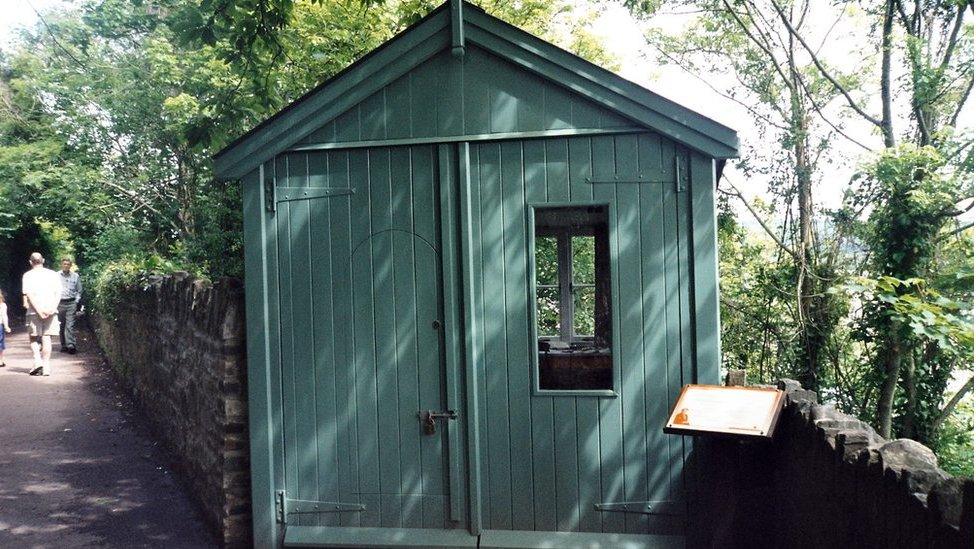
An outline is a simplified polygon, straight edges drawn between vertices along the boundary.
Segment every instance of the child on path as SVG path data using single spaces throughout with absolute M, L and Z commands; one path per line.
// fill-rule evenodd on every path
M 5 297 L 1 289 L 0 291 L 0 368 L 1 368 L 6 366 L 4 358 L 5 342 L 5 333 L 10 333 L 11 330 L 8 315 L 7 306 L 5 302 Z

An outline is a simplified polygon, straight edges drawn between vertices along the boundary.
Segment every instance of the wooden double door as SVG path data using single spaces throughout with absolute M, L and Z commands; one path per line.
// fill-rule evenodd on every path
M 681 533 L 682 464 L 690 448 L 683 440 L 660 433 L 669 405 L 683 382 L 690 382 L 687 284 L 679 235 L 684 209 L 674 148 L 651 134 L 322 151 L 285 154 L 276 161 L 277 282 L 279 437 L 277 442 L 283 519 L 288 527 L 321 527 L 322 536 L 377 527 L 406 537 L 448 531 L 454 544 L 477 543 L 479 533 L 495 531 L 626 533 Z M 614 391 L 597 395 L 539 392 L 533 373 L 536 345 L 532 314 L 529 210 L 533 204 L 592 204 L 609 207 L 614 339 Z M 599 184 L 631 171 L 659 178 L 641 186 Z

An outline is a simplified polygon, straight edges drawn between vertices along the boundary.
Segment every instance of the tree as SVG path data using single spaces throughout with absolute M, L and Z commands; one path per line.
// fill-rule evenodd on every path
M 797 364 L 796 373 L 803 385 L 819 392 L 833 330 L 845 310 L 827 290 L 839 280 L 837 266 L 846 234 L 839 225 L 816 225 L 816 200 L 822 164 L 829 163 L 838 138 L 853 140 L 843 128 L 844 118 L 827 106 L 843 97 L 844 91 L 830 84 L 835 77 L 818 71 L 819 57 L 807 49 L 796 29 L 804 29 L 811 4 L 801 1 L 782 9 L 775 3 L 721 0 L 677 2 L 709 14 L 679 37 L 652 31 L 647 36 L 666 61 L 675 63 L 696 75 L 710 72 L 725 74 L 733 84 L 718 89 L 710 79 L 701 79 L 717 92 L 738 103 L 763 122 L 762 133 L 776 139 L 779 147 L 769 152 L 747 143 L 744 156 L 751 159 L 736 166 L 747 176 L 766 176 L 770 179 L 769 191 L 783 206 L 784 218 L 771 224 L 746 204 L 783 255 L 775 260 L 786 262 L 793 274 L 786 280 L 777 281 L 782 298 L 790 294 L 794 302 L 788 310 L 797 337 L 786 338 L 794 349 L 789 358 Z M 861 66 L 853 71 L 836 77 L 850 84 L 859 86 Z M 745 201 L 737 187 L 727 179 L 719 191 Z M 648 8 L 646 3 L 629 3 L 632 9 L 644 13 Z
M 640 15 L 651 17 L 665 6 L 690 7 L 701 15 L 680 37 L 651 32 L 648 39 L 666 59 L 695 73 L 721 74 L 734 79 L 734 85 L 719 88 L 712 77 L 702 81 L 741 105 L 782 138 L 769 159 L 742 160 L 737 167 L 748 175 L 766 175 L 770 180 L 770 194 L 789 205 L 781 218 L 771 223 L 728 182 L 719 190 L 742 201 L 795 270 L 795 308 L 787 314 L 799 337 L 794 362 L 797 375 L 808 388 L 821 389 L 832 399 L 869 415 L 884 436 L 891 435 L 894 415 L 897 434 L 928 440 L 936 427 L 948 372 L 966 361 L 949 357 L 945 344 L 908 328 L 913 324 L 894 305 L 914 300 L 939 308 L 945 298 L 933 282 L 948 275 L 929 259 L 940 254 L 950 235 L 970 239 L 967 225 L 952 225 L 954 217 L 972 206 L 972 139 L 955 127 L 973 85 L 971 3 L 956 1 L 912 2 L 889 0 L 875 4 L 842 3 L 831 6 L 833 25 L 812 25 L 813 8 L 822 20 L 826 6 L 799 0 L 697 0 L 663 3 L 628 0 L 623 2 Z M 816 210 L 817 174 L 825 154 L 832 157 L 840 142 L 871 157 L 862 178 L 853 181 L 849 199 L 839 212 Z M 857 53 L 866 54 L 861 65 L 834 62 L 824 45 L 854 11 L 870 23 L 858 36 Z M 839 297 L 831 287 L 868 270 L 874 282 L 894 291 L 893 302 L 869 300 L 869 307 Z M 967 321 L 972 288 L 957 294 L 958 307 L 938 318 Z M 752 295 L 722 302 L 728 309 L 753 310 Z M 762 340 L 782 336 L 782 322 L 763 323 Z M 852 330 L 837 320 L 864 314 L 860 327 Z M 787 288 L 771 279 L 781 290 L 769 303 L 784 300 Z M 868 371 L 853 364 L 872 356 Z M 732 313 L 725 316 L 739 322 L 745 317 Z M 727 320 L 725 331 L 739 328 Z M 757 151 L 746 146 L 747 159 Z M 833 373 L 823 370 L 832 361 Z
M 883 151 L 866 169 L 867 183 L 861 192 L 864 200 L 878 205 L 868 217 L 866 241 L 871 254 L 873 271 L 882 275 L 869 283 L 874 297 L 864 319 L 864 334 L 881 342 L 874 356 L 879 387 L 875 416 L 880 432 L 891 434 L 899 380 L 904 391 L 897 434 L 926 441 L 938 425 L 934 423 L 941 413 L 941 398 L 954 368 L 972 366 L 972 300 L 969 291 L 956 292 L 963 301 L 953 301 L 925 281 L 938 275 L 931 270 L 940 242 L 940 235 L 957 213 L 955 205 L 971 183 L 972 172 L 954 170 L 934 147 L 903 146 Z M 972 267 L 970 262 L 968 277 L 971 292 Z M 956 272 L 965 281 L 966 272 Z
M 213 181 L 210 157 L 228 142 L 362 56 L 426 13 L 434 4 L 423 0 L 390 0 L 385 2 L 250 0 L 86 0 L 76 10 L 43 13 L 38 27 L 24 36 L 2 62 L 22 106 L 5 110 L 4 136 L 19 138 L 18 148 L 6 151 L 17 172 L 9 174 L 10 196 L 51 206 L 45 210 L 28 209 L 18 219 L 54 219 L 70 228 L 83 264 L 106 263 L 127 255 L 135 263 L 168 259 L 200 275 L 242 275 L 240 195 L 235 183 Z M 586 30 L 593 14 L 574 12 L 568 2 L 529 1 L 513 4 L 498 0 L 484 3 L 486 9 L 535 32 L 549 33 L 594 59 L 612 60 Z M 27 112 L 44 119 L 47 134 L 25 134 L 15 122 Z M 37 187 L 43 179 L 52 184 Z

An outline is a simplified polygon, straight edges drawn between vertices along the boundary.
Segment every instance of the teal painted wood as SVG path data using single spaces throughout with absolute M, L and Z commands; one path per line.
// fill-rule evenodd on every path
M 578 499 L 579 519 L 578 530 L 582 532 L 601 532 L 600 514 L 593 506 L 600 502 L 600 471 L 601 467 L 599 441 L 599 400 L 592 398 L 576 398 L 576 448 L 578 476 Z M 568 138 L 569 180 L 570 201 L 574 203 L 594 202 L 594 186 L 586 183 L 587 178 L 593 178 L 593 167 L 591 143 L 588 138 Z
M 679 497 L 671 479 L 681 477 L 683 453 L 672 456 L 669 438 L 659 432 L 669 408 L 671 388 L 680 388 L 689 334 L 681 327 L 689 321 L 690 310 L 682 306 L 682 269 L 687 280 L 689 263 L 678 259 L 682 249 L 678 228 L 680 207 L 687 209 L 687 193 L 675 194 L 673 183 L 589 185 L 588 178 L 667 173 L 663 157 L 674 154 L 674 145 L 654 133 L 637 136 L 579 137 L 476 145 L 472 158 L 473 209 L 481 214 L 472 248 L 475 283 L 482 298 L 474 304 L 474 331 L 484 338 L 480 386 L 485 392 L 484 418 L 479 424 L 489 463 L 481 479 L 487 529 L 514 529 L 517 517 L 533 517 L 533 530 L 673 533 L 678 527 L 675 518 L 595 511 L 594 503 L 656 500 L 667 501 Z M 534 367 L 535 342 L 531 315 L 520 316 L 524 306 L 532 313 L 531 279 L 531 204 L 601 203 L 610 205 L 615 373 L 617 392 L 607 396 L 534 392 L 526 367 Z M 671 231 L 666 236 L 668 193 L 671 198 Z M 672 293 L 667 279 L 673 270 Z M 529 244 L 517 246 L 519 237 Z
M 481 308 L 484 318 L 499 319 L 495 322 L 485 322 L 482 328 L 485 333 L 484 355 L 488 357 L 507 356 L 507 342 L 503 333 L 507 308 L 503 299 L 505 287 L 505 269 L 503 243 L 504 221 L 501 208 L 501 182 L 500 151 L 498 144 L 480 144 L 476 147 L 479 169 L 478 186 L 480 190 L 479 210 L 480 220 L 481 257 L 492 257 L 494 261 L 482 261 Z M 487 429 L 487 482 L 492 488 L 488 502 L 488 523 L 502 528 L 511 528 L 512 514 L 511 455 L 508 440 L 509 434 L 508 429 Z M 490 367 L 485 370 L 485 400 L 487 404 L 485 420 L 488 425 L 509 425 L 509 412 L 507 367 Z
M 333 297 L 334 341 L 337 406 L 336 413 L 338 468 L 334 475 L 324 470 L 323 477 L 334 476 L 338 479 L 339 502 L 361 503 L 359 491 L 358 433 L 355 422 L 357 406 L 355 384 L 355 372 L 353 368 L 343 368 L 338 365 L 351 362 L 354 356 L 355 342 L 349 312 L 353 310 L 352 289 L 352 201 L 350 197 L 339 200 L 328 199 L 327 203 L 331 215 L 329 230 L 333 269 L 329 280 Z M 328 185 L 337 188 L 352 188 L 350 177 L 350 154 L 343 152 L 331 152 L 327 154 L 312 154 L 311 159 L 325 155 Z M 338 515 L 339 526 L 358 526 L 361 522 L 359 513 L 345 513 Z M 320 167 L 321 163 L 310 161 L 310 167 Z M 310 173 L 310 178 L 317 177 L 317 170 Z
M 447 436 L 421 437 L 414 413 L 419 409 L 446 409 L 448 389 L 442 357 L 452 354 L 425 319 L 446 320 L 442 285 L 450 263 L 438 254 L 441 238 L 453 232 L 443 226 L 444 174 L 458 173 L 460 195 L 461 283 L 456 290 L 466 299 L 466 395 L 469 437 L 471 531 L 479 518 L 488 529 L 636 533 L 678 531 L 673 518 L 595 511 L 595 502 L 668 501 L 682 498 L 682 465 L 690 446 L 659 432 L 670 403 L 683 382 L 693 381 L 709 350 L 691 339 L 718 326 L 692 313 L 708 303 L 707 289 L 699 292 L 696 279 L 710 276 L 691 237 L 696 215 L 706 215 L 701 238 L 715 237 L 711 188 L 697 182 L 712 177 L 711 166 L 655 134 L 483 143 L 458 155 L 469 159 L 444 169 L 440 164 L 453 162 L 453 151 L 436 155 L 434 147 L 296 153 L 282 156 L 274 167 L 278 186 L 355 187 L 353 194 L 281 203 L 273 222 L 278 244 L 270 255 L 274 261 L 279 336 L 282 470 L 274 487 L 296 492 L 301 498 L 363 502 L 365 513 L 296 518 L 291 523 L 301 527 L 353 525 L 392 528 L 451 528 L 459 525 L 450 487 L 462 479 L 447 466 L 454 449 Z M 534 367 L 530 204 L 609 204 L 616 393 L 609 396 L 536 393 L 529 368 Z M 697 211 L 691 193 L 667 184 L 589 184 L 586 179 L 651 172 L 680 177 L 698 196 Z M 422 365 L 431 348 L 439 349 L 434 367 Z
M 579 519 L 577 456 L 576 451 L 576 406 L 575 397 L 558 398 L 553 401 L 553 437 L 555 480 L 555 492 L 556 530 L 567 531 L 576 530 Z M 545 166 L 547 202 L 566 203 L 570 202 L 570 186 L 568 141 L 564 139 L 545 140 Z M 559 121 L 564 113 L 558 108 L 547 111 L 547 116 Z
M 463 60 L 459 60 L 446 51 L 441 52 L 313 132 L 299 142 L 299 147 L 314 144 L 337 144 L 349 142 L 436 138 L 468 135 L 485 135 L 577 129 L 615 129 L 633 127 L 633 123 L 590 100 L 565 91 L 555 83 L 530 74 L 481 48 L 468 47 Z
M 373 548 L 412 548 L 416 549 L 477 547 L 479 538 L 464 531 L 452 530 L 419 529 L 405 532 L 401 530 L 382 528 L 344 528 L 310 527 L 289 527 L 284 538 L 285 545 L 289 547 L 342 547 L 363 546 Z
M 465 86 L 454 68 L 440 74 L 438 81 L 410 76 L 413 81 L 437 82 L 453 92 L 424 117 L 418 117 L 412 130 L 424 131 L 433 123 L 442 136 L 455 132 L 459 123 L 466 126 L 471 122 L 497 128 L 511 127 L 511 112 L 526 111 L 531 118 L 540 111 L 560 128 L 568 117 L 593 123 L 605 118 L 583 105 L 580 113 L 573 113 L 578 98 L 600 104 L 616 118 L 623 117 L 660 132 L 712 157 L 727 158 L 737 156 L 738 141 L 734 131 L 540 40 L 469 5 L 463 12 L 465 41 L 464 66 L 478 67 L 479 63 L 470 61 L 475 45 L 520 67 L 523 78 L 532 75 L 559 85 L 546 87 L 546 94 L 558 98 L 539 110 L 531 110 L 531 100 L 521 106 L 502 88 L 488 95 L 494 103 L 486 118 L 479 98 L 470 113 L 456 90 Z M 374 103 L 396 96 L 382 89 L 406 75 L 439 51 L 450 61 L 451 35 L 449 14 L 442 6 L 386 44 L 314 90 L 221 151 L 215 158 L 215 169 L 220 177 L 241 177 L 260 163 L 287 149 L 321 128 L 329 139 L 340 137 L 340 132 L 328 129 L 329 122 L 363 101 Z M 402 135 L 403 125 L 391 130 L 388 117 L 370 108 L 365 121 L 359 116 L 357 131 L 375 135 Z M 429 98 L 432 94 L 428 84 L 417 97 L 417 107 L 430 107 Z M 468 76 L 476 76 L 478 70 L 471 70 Z
M 457 147 L 457 184 L 459 200 L 459 227 L 461 282 L 465 330 L 465 362 L 464 366 L 467 440 L 468 460 L 469 530 L 474 535 L 480 534 L 483 522 L 482 503 L 483 498 L 482 483 L 482 458 L 479 414 L 482 397 L 478 387 L 479 371 L 482 358 L 480 351 L 480 337 L 476 329 L 478 319 L 475 307 L 476 299 L 475 287 L 477 280 L 474 262 L 474 205 L 471 172 L 470 145 L 461 142 Z
M 448 445 L 443 424 L 433 436 L 423 435 L 417 413 L 421 410 L 444 410 L 446 386 L 443 358 L 440 238 L 440 202 L 433 146 L 408 148 L 302 153 L 283 156 L 276 164 L 277 187 L 352 187 L 354 193 L 280 203 L 274 220 L 280 243 L 275 254 L 281 372 L 277 382 L 284 429 L 277 444 L 283 449 L 285 474 L 275 486 L 304 499 L 363 503 L 365 512 L 289 517 L 289 524 L 300 526 L 368 526 L 394 528 L 464 528 L 464 521 L 450 520 Z M 460 483 L 459 472 L 449 477 Z
M 533 484 L 533 451 L 531 437 L 531 403 L 525 396 L 526 389 L 533 381 L 530 371 L 524 366 L 531 363 L 528 324 L 529 306 L 528 289 L 514 284 L 505 284 L 504 301 L 506 305 L 505 332 L 507 360 L 507 390 L 509 422 L 513 427 L 510 434 L 512 529 L 525 530 L 534 528 L 533 511 L 534 507 Z M 527 254 L 527 226 L 524 214 L 522 147 L 520 142 L 500 143 L 501 191 L 505 268 L 507 275 L 517 280 L 526 280 L 528 267 Z M 514 512 L 515 508 L 527 512 Z
M 287 366 L 295 363 L 294 344 L 295 331 L 292 313 L 292 292 L 293 294 L 291 251 L 293 245 L 291 232 L 292 228 L 290 213 L 292 203 L 280 204 L 276 217 L 278 241 L 276 262 L 278 267 L 278 324 L 280 328 L 279 347 L 282 369 L 280 392 L 282 396 L 283 438 L 287 441 L 297 441 L 295 381 L 293 369 Z M 297 487 L 298 479 L 297 469 L 298 455 L 296 446 L 285 444 L 284 449 L 284 485 Z M 276 186 L 296 186 L 288 175 L 288 156 L 280 156 L 275 163 L 275 174 Z
M 643 133 L 647 130 L 636 126 L 623 126 L 611 128 L 571 128 L 535 131 L 476 134 L 467 134 L 443 136 L 408 138 L 396 138 L 372 141 L 321 142 L 317 143 L 298 144 L 288 149 L 288 152 L 299 152 L 329 150 L 339 150 L 359 148 L 404 146 L 437 145 L 466 142 L 470 144 L 486 141 L 503 141 L 567 137 Z
M 678 220 L 679 196 L 674 185 L 664 187 L 664 252 L 665 290 L 667 297 L 665 304 L 665 312 L 667 320 L 667 370 L 669 379 L 675 379 L 677 383 L 669 383 L 670 401 L 674 402 L 684 380 L 682 374 L 682 360 L 680 343 L 682 336 L 680 321 L 681 314 L 679 281 L 680 273 L 680 255 L 678 245 Z M 667 434 L 669 457 L 669 472 L 671 479 L 672 494 L 681 487 L 680 464 L 683 459 L 683 444 L 682 437 Z M 673 143 L 665 141 L 662 145 L 662 167 L 667 177 L 676 178 L 676 151 Z
M 530 398 L 523 393 L 523 397 L 530 401 L 530 433 L 531 447 L 522 449 L 522 453 L 531 453 L 534 530 L 554 530 L 556 526 L 556 511 L 554 503 L 556 495 L 556 483 L 553 417 L 553 403 L 551 399 Z M 542 139 L 521 142 L 524 180 L 523 195 L 527 204 L 546 202 L 546 164 L 545 143 Z M 526 354 L 536 353 L 531 328 L 535 323 L 535 311 L 533 305 L 530 309 L 530 324 L 524 327 L 530 336 L 526 340 Z M 534 247 L 526 239 L 530 262 L 526 267 L 529 282 L 534 282 Z M 526 212 L 527 220 L 526 224 L 527 236 L 534 230 L 534 220 L 531 209 Z M 531 294 L 534 283 L 525 288 L 529 304 L 534 304 L 535 296 Z M 526 365 L 531 367 L 534 363 L 531 359 Z M 524 441 L 524 436 L 512 439 Z M 518 368 L 520 364 L 514 364 L 511 368 Z M 533 372 L 532 383 L 537 379 Z
M 690 191 L 692 226 L 691 242 L 694 253 L 693 287 L 695 294 L 695 334 L 696 366 L 695 379 L 700 383 L 719 383 L 720 353 L 720 330 L 718 297 L 717 244 L 716 214 L 714 196 L 716 181 L 713 160 L 694 153 L 690 160 Z
M 333 204 L 343 204 L 347 201 L 313 200 L 308 203 L 309 210 L 310 284 L 312 295 L 311 307 L 314 312 L 312 328 L 313 339 L 312 360 L 316 374 L 314 390 L 315 400 L 314 429 L 316 437 L 317 470 L 315 475 L 316 497 L 317 501 L 341 501 L 338 478 L 326 471 L 339 471 L 338 403 L 337 399 L 336 344 L 334 334 L 336 330 L 335 297 L 331 282 L 334 278 L 334 272 L 331 247 L 333 240 L 322 236 L 330 234 L 333 215 Z M 328 155 L 318 155 L 308 156 L 309 187 L 329 187 Z M 316 517 L 315 526 L 339 526 L 339 516 L 334 514 Z
M 682 359 L 681 368 L 682 380 L 690 383 L 694 378 L 695 363 L 694 344 L 694 292 L 691 279 L 693 270 L 691 244 L 690 195 L 688 191 L 690 184 L 689 151 L 678 146 L 676 164 L 680 190 L 677 225 L 679 261 L 679 293 L 681 297 L 681 353 Z M 682 436 L 682 447 L 683 459 L 687 460 L 692 448 L 692 438 Z
M 441 261 L 442 285 L 444 296 L 442 303 L 445 362 L 446 402 L 448 410 L 455 410 L 464 415 L 465 421 L 467 415 L 462 384 L 463 370 L 461 309 L 460 264 L 458 256 L 458 214 L 457 163 L 453 148 L 445 144 L 439 146 L 437 151 L 438 159 L 437 166 L 441 230 Z M 464 433 L 464 421 L 455 421 L 448 424 L 448 435 L 450 475 L 450 520 L 463 522 L 467 513 L 464 483 L 466 472 L 465 447 L 461 444 Z
M 288 222 L 288 240 L 285 246 L 279 247 L 280 265 L 287 265 L 287 274 L 290 279 L 289 287 L 282 286 L 288 295 L 287 308 L 282 308 L 283 327 L 290 336 L 285 338 L 284 350 L 291 361 L 298 364 L 308 364 L 312 362 L 310 346 L 302 343 L 303 336 L 312 336 L 310 323 L 303 326 L 301 332 L 297 327 L 301 319 L 312 319 L 309 261 L 309 201 L 293 201 L 284 205 L 288 215 L 280 217 Z M 293 424 L 292 431 L 297 440 L 306 440 L 317 449 L 317 439 L 315 429 L 314 370 L 312 376 L 305 376 L 296 370 L 291 371 L 291 386 L 288 393 L 296 412 L 291 419 Z M 316 487 L 316 451 L 303 451 L 292 446 L 292 452 L 286 455 L 288 481 L 292 481 L 297 488 L 298 499 L 311 499 L 315 497 Z M 287 155 L 286 159 L 287 187 L 306 187 L 307 158 L 303 155 Z M 311 523 L 315 517 L 298 516 L 301 523 Z
M 623 485 L 623 469 L 621 445 L 622 434 L 619 421 L 621 416 L 619 399 L 598 399 L 596 403 L 597 410 L 595 442 L 596 448 L 590 448 L 590 452 L 597 451 L 600 475 L 599 491 L 596 495 L 597 502 L 616 501 L 621 500 Z M 612 137 L 598 137 L 590 140 L 590 146 L 592 161 L 592 177 L 600 179 L 612 178 L 616 171 L 614 142 Z M 595 513 L 591 520 L 597 522 L 589 527 L 597 531 L 623 531 L 624 517 L 616 514 L 599 513 Z M 616 205 L 616 187 L 611 185 L 595 185 L 592 192 L 594 201 Z M 620 390 L 620 359 L 618 337 L 613 337 L 612 342 L 615 389 Z M 619 328 L 619 307 L 612 303 L 611 332 L 616 333 Z M 612 278 L 611 291 L 613 295 L 618 295 L 616 276 L 617 266 L 611 261 L 610 269 Z M 611 241 L 611 250 L 614 246 L 616 231 L 612 222 L 610 229 Z
M 667 323 L 667 296 L 665 284 L 664 185 L 653 185 L 640 188 L 640 208 L 642 215 L 641 239 L 647 250 L 642 256 L 643 334 L 643 347 L 645 406 L 646 417 L 657 418 L 668 415 L 672 399 L 671 395 L 680 387 L 680 374 L 668 370 Z M 672 437 L 657 429 L 648 429 L 646 433 L 648 453 L 647 468 L 647 501 L 668 501 L 672 499 L 671 473 L 673 468 L 678 474 L 681 467 L 672 468 L 671 451 Z M 663 172 L 661 139 L 653 135 L 641 135 L 637 149 L 642 165 L 650 167 L 644 171 Z M 654 449 L 663 449 L 666 459 L 661 459 Z
M 275 383 L 270 389 L 270 405 L 273 425 L 278 436 L 273 447 L 273 485 L 276 490 L 284 486 L 286 471 L 284 445 L 280 442 L 284 438 L 286 421 L 284 412 L 282 384 L 281 325 L 279 320 L 281 307 L 278 256 L 278 249 L 281 238 L 275 217 L 267 216 L 267 253 L 265 257 L 268 285 L 267 308 L 268 313 L 269 361 L 270 378 Z M 268 162 L 262 166 L 263 178 L 268 185 L 275 186 L 277 175 L 277 162 Z M 261 210 L 266 216 L 266 210 Z
M 479 547 L 486 549 L 513 549 L 571 547 L 584 547 L 590 549 L 682 549 L 686 546 L 683 536 L 588 533 L 542 532 L 490 530 L 484 533 L 479 541 Z
M 620 340 L 620 397 L 624 446 L 624 501 L 646 501 L 646 427 L 645 417 L 642 320 L 644 303 L 641 257 L 645 248 L 640 240 L 642 223 L 639 196 L 642 186 L 623 184 L 617 188 L 616 223 L 618 292 L 623 299 L 619 302 L 620 316 L 617 333 Z M 639 174 L 637 136 L 627 135 L 615 137 L 615 163 L 617 174 Z M 625 528 L 628 532 L 642 533 L 647 531 L 647 515 L 624 514 Z
M 273 505 L 274 491 L 274 466 L 273 451 L 280 433 L 275 427 L 272 406 L 272 392 L 270 344 L 269 332 L 264 328 L 269 326 L 269 287 L 268 268 L 269 240 L 273 231 L 269 230 L 270 218 L 264 211 L 263 181 L 264 171 L 263 166 L 247 176 L 243 182 L 243 203 L 245 210 L 255 215 L 245 216 L 244 229 L 245 255 L 245 299 L 248 318 L 253 321 L 247 323 L 248 399 L 253 540 L 256 546 L 274 546 L 279 536 Z
M 476 337 L 472 344 L 476 354 L 469 366 L 469 371 L 475 382 L 474 393 L 477 397 L 469 406 L 469 412 L 474 410 L 479 421 L 478 427 L 470 436 L 477 437 L 479 446 L 479 456 L 483 458 L 480 467 L 471 473 L 478 475 L 478 486 L 481 493 L 479 513 L 480 526 L 491 522 L 491 496 L 488 490 L 490 474 L 490 452 L 488 437 L 488 429 L 482 428 L 487 416 L 487 383 L 486 366 L 488 359 L 486 351 L 487 343 L 486 324 L 484 314 L 484 268 L 482 248 L 485 242 L 482 237 L 483 223 L 481 217 L 480 146 L 462 146 L 467 152 L 460 157 L 467 158 L 465 170 L 470 202 L 470 216 L 467 224 L 470 236 L 470 251 L 462 252 L 471 257 L 471 276 L 468 283 L 471 288 L 471 307 L 472 311 L 467 328 Z

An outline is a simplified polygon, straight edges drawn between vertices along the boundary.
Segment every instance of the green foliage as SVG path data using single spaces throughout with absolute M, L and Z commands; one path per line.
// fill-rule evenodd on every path
M 971 395 L 960 403 L 931 441 L 931 446 L 938 457 L 940 467 L 950 474 L 956 476 L 972 478 L 974 469 L 974 416 L 973 399 Z
M 966 181 L 948 169 L 946 160 L 933 146 L 919 147 L 911 145 L 903 145 L 897 148 L 884 150 L 864 171 L 867 180 L 861 191 L 861 202 L 878 205 L 868 218 L 870 228 L 867 239 L 877 271 L 899 278 L 908 278 L 918 273 L 917 268 L 932 259 L 935 248 L 935 238 L 956 211 L 954 204 L 968 195 Z
M 595 290 L 596 278 L 596 263 L 595 240 L 594 236 L 575 236 L 570 239 L 572 260 L 573 308 L 573 329 L 575 335 L 592 335 L 596 333 L 595 318 L 596 294 Z
M 149 277 L 154 274 L 167 273 L 176 270 L 176 265 L 166 259 L 155 256 L 129 257 L 114 260 L 110 263 L 100 264 L 90 270 L 91 274 L 88 289 L 89 294 L 88 302 L 97 313 L 109 319 L 115 319 L 121 306 L 127 291 L 140 287 L 144 290 L 147 285 Z
M 210 277 L 242 276 L 241 197 L 238 183 L 213 181 L 210 156 L 237 136 L 359 58 L 440 3 L 421 0 L 358 1 L 354 0 L 224 0 L 83 0 L 75 11 L 45 13 L 43 24 L 24 34 L 11 50 L 1 55 L 0 113 L 0 234 L 23 232 L 40 220 L 49 220 L 65 231 L 80 265 L 93 274 L 117 260 L 129 266 L 162 257 L 177 268 Z M 572 43 L 583 54 L 607 62 L 613 61 L 586 31 L 593 13 L 576 14 L 568 1 L 493 2 L 480 2 L 485 9 L 528 30 Z
M 537 288 L 537 323 L 539 334 L 549 336 L 560 334 L 560 318 L 559 313 L 560 295 L 558 287 L 559 281 L 557 239 L 553 237 L 539 237 L 535 238 L 535 269 L 537 285 L 554 286 L 550 288 Z
M 876 309 L 889 320 L 904 325 L 915 338 L 938 345 L 946 353 L 962 357 L 972 356 L 973 336 L 973 323 L 971 303 L 961 302 L 947 298 L 928 286 L 925 280 L 918 278 L 901 280 L 887 275 L 876 279 L 857 277 L 845 286 L 852 296 L 868 308 Z M 871 324 L 864 328 L 867 333 L 874 328 Z M 865 333 L 865 337 L 873 338 L 875 334 Z
M 972 276 L 971 253 L 961 255 L 968 260 L 969 268 L 963 268 L 958 258 L 943 266 L 952 265 L 953 271 L 940 270 L 940 258 L 944 261 L 959 253 L 945 253 L 948 245 L 940 235 L 959 212 L 955 204 L 972 193 L 971 174 L 951 163 L 933 146 L 903 145 L 883 151 L 862 171 L 865 179 L 856 202 L 873 205 L 863 232 L 875 278 L 856 278 L 849 288 L 863 305 L 854 333 L 855 338 L 873 346 L 873 368 L 864 379 L 881 388 L 876 396 L 874 421 L 883 426 L 890 422 L 894 434 L 929 442 L 935 435 L 932 427 L 941 413 L 943 395 L 954 371 L 971 368 L 973 359 Z
M 750 379 L 766 383 L 780 376 L 790 375 L 789 365 L 796 356 L 795 337 L 786 331 L 780 320 L 790 314 L 774 289 L 791 275 L 787 266 L 778 263 L 775 250 L 750 234 L 736 219 L 736 215 L 724 199 L 719 205 L 717 220 L 722 327 L 723 367 L 727 369 L 746 369 Z

